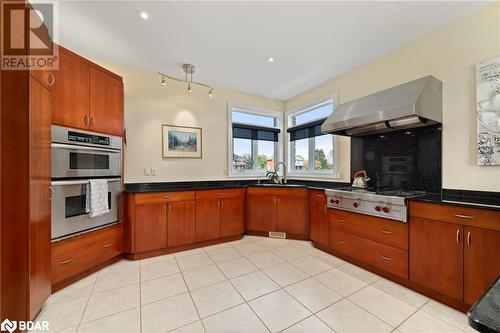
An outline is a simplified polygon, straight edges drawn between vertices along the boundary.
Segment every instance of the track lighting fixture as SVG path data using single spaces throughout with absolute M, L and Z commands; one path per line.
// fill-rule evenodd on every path
M 161 84 L 162 86 L 166 86 L 166 80 L 167 78 L 173 80 L 187 83 L 187 92 L 190 93 L 192 92 L 192 85 L 196 85 L 207 88 L 208 90 L 208 94 L 209 98 L 213 98 L 213 88 L 208 85 L 201 83 L 193 81 L 193 74 L 195 73 L 196 69 L 197 68 L 193 65 L 189 64 L 183 64 L 182 67 L 185 74 L 185 79 L 183 80 L 164 74 L 160 72 L 158 73 L 161 77 Z

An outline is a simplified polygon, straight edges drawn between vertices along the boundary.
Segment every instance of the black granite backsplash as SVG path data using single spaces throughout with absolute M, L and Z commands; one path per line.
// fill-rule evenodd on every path
M 442 167 L 442 156 L 441 125 L 427 127 L 373 135 L 355 138 L 351 138 L 351 177 L 357 170 L 366 169 L 368 176 L 372 179 L 368 182 L 370 187 L 379 188 L 418 190 L 437 193 L 441 191 Z

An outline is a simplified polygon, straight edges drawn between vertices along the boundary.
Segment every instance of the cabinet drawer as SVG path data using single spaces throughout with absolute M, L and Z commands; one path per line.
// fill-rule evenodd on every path
M 247 188 L 247 194 L 252 195 L 259 195 L 286 196 L 301 197 L 308 198 L 309 194 L 309 190 L 306 188 L 294 187 L 296 188 L 288 188 L 284 187 L 274 186 L 265 187 L 265 186 L 260 187 L 251 187 Z
M 226 189 L 206 190 L 202 190 L 196 191 L 196 199 L 209 199 L 230 198 L 236 198 L 243 197 L 244 193 L 244 189 L 240 188 L 234 188 L 232 189 Z
M 334 250 L 364 262 L 378 268 L 406 279 L 408 278 L 408 252 L 397 248 L 352 235 L 334 229 L 330 231 L 330 247 Z
M 459 224 L 485 228 L 493 230 L 500 231 L 500 212 L 486 209 L 481 209 L 465 207 L 418 202 L 410 202 L 410 216 Z
M 71 238 L 57 242 L 52 244 L 52 284 L 58 283 L 68 278 L 83 272 L 108 260 L 121 254 L 123 246 L 123 237 L 121 224 L 113 226 Z
M 178 192 L 163 192 L 147 193 L 143 193 L 135 194 L 135 204 L 139 204 L 160 203 L 165 202 L 186 201 L 195 200 L 195 191 L 180 191 Z
M 395 221 L 387 219 L 347 212 L 335 209 L 329 209 L 329 216 L 330 226 L 335 229 L 340 231 L 350 233 L 365 238 L 379 242 L 405 250 L 408 250 L 408 225 L 405 223 Z

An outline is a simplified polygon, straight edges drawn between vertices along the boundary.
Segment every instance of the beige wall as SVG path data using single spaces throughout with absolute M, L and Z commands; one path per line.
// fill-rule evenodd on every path
M 341 103 L 420 77 L 431 74 L 443 81 L 443 188 L 500 191 L 500 166 L 477 166 L 476 161 L 475 77 L 475 63 L 500 55 L 500 3 L 489 6 L 473 15 L 465 18 L 357 69 L 302 94 L 286 102 L 286 110 L 292 109 L 320 96 L 336 92 Z M 349 180 L 349 139 L 341 138 L 339 145 L 339 158 L 342 180 Z
M 208 98 L 208 93 L 205 89 L 194 87 L 192 93 L 188 95 L 184 84 L 168 80 L 167 87 L 161 87 L 159 74 L 137 70 L 126 67 L 100 62 L 103 66 L 123 76 L 125 88 L 125 124 L 127 132 L 127 145 L 125 151 L 125 183 L 144 182 L 157 182 L 211 180 L 227 179 L 227 164 L 228 102 L 235 104 L 279 111 L 284 111 L 284 103 L 268 99 L 218 88 L 214 89 L 214 98 Z M 203 132 L 202 137 L 203 159 L 173 158 L 162 158 L 162 141 L 161 124 L 201 127 Z M 143 167 L 156 167 L 159 171 L 159 176 L 144 176 Z

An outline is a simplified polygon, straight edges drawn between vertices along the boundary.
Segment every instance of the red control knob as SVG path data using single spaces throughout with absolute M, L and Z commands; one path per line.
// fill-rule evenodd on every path
M 383 207 L 382 209 L 384 213 L 389 213 L 390 212 L 390 208 L 388 207 Z
M 375 209 L 378 213 L 379 212 L 383 209 L 381 207 L 377 205 L 376 207 L 375 205 Z
M 335 203 L 335 200 L 334 199 L 330 199 L 330 203 L 333 204 Z
M 354 202 L 353 205 L 356 209 L 357 208 L 359 207 L 359 203 L 358 202 Z
M 335 202 L 335 204 L 340 204 L 340 200 L 338 199 L 336 199 Z

